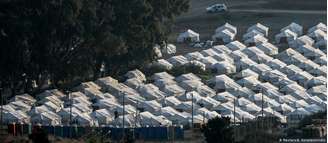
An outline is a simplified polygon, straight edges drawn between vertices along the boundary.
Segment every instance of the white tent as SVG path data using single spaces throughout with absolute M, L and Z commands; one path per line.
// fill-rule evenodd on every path
M 184 55 L 184 57 L 185 57 L 190 61 L 195 60 L 199 60 L 205 57 L 199 52 L 197 51 L 194 52 L 191 52 Z
M 76 117 L 77 115 L 82 114 L 82 112 L 76 108 L 75 107 L 69 108 L 71 107 L 66 107 L 68 108 L 64 108 L 60 110 L 57 114 L 61 117 L 61 122 L 64 124 L 69 124 L 70 118 L 71 115 L 72 119 Z M 36 114 L 34 112 L 34 114 L 32 116 Z
M 177 82 L 172 79 L 168 78 L 164 78 L 162 79 L 158 79 L 154 81 L 156 82 L 152 83 L 158 87 L 162 90 L 165 86 L 175 84 L 177 84 Z
M 265 64 L 256 64 L 258 65 L 254 65 L 250 66 L 250 69 L 255 72 L 259 74 L 260 76 L 263 72 L 267 71 L 272 70 L 270 67 Z
M 136 78 L 141 81 L 145 82 L 146 81 L 146 77 L 140 70 L 136 69 L 135 70 L 129 71 L 124 75 L 129 79 L 130 78 Z
M 181 82 L 187 80 L 192 80 L 201 81 L 201 78 L 197 77 L 195 74 L 191 73 L 185 73 L 187 74 L 183 74 L 175 78 L 175 79 L 177 82 Z
M 245 44 L 249 46 L 253 46 L 264 43 L 268 42 L 268 39 L 263 36 L 259 35 L 255 35 L 255 36 L 248 39 L 244 41 Z
M 213 97 L 216 93 L 214 90 L 206 85 L 203 85 L 199 87 L 195 90 L 202 96 L 205 97 Z
M 274 59 L 272 57 L 267 55 L 263 53 L 259 54 L 257 54 L 249 58 L 258 63 L 266 63 Z
M 25 112 L 30 110 L 31 108 L 31 106 L 24 102 L 20 100 L 12 102 L 9 103 L 9 105 L 10 105 L 16 110 L 21 110 Z
M 191 111 L 192 107 L 192 101 L 184 101 L 186 102 L 181 102 L 179 105 L 174 108 L 179 111 L 184 111 L 189 113 L 193 112 Z M 193 110 L 198 110 L 196 109 L 202 108 L 194 102 L 193 105 Z
M 304 108 L 310 105 L 304 100 L 296 100 L 298 101 L 294 101 L 292 104 L 292 107 L 297 108 Z
M 177 96 L 176 98 L 179 99 L 179 100 L 184 102 L 185 101 L 192 101 L 192 99 L 195 103 L 203 98 L 203 97 L 199 95 L 200 94 L 194 91 L 190 91 L 192 92 L 188 92 L 185 94 Z
M 228 49 L 229 47 L 229 50 L 233 51 L 237 50 L 241 50 L 245 48 L 246 48 L 246 46 L 240 42 L 238 41 L 234 41 L 232 42 L 228 43 L 230 44 L 225 45 Z
M 312 104 L 304 108 L 306 110 L 310 112 L 311 113 L 315 113 L 326 110 L 321 107 L 315 104 Z
M 223 53 L 221 54 L 220 54 L 212 56 L 215 60 L 223 62 L 223 61 L 226 62 L 230 63 L 234 63 L 234 59 L 230 57 L 230 55 Z
M 115 127 L 119 128 L 123 128 L 123 118 L 124 120 L 124 126 L 125 128 L 130 127 L 134 127 L 137 123 L 137 126 L 141 126 L 136 122 L 136 115 L 134 114 L 128 114 L 124 116 L 124 119 L 122 114 L 121 116 L 120 116 L 112 121 L 110 124 Z
M 196 102 L 199 106 L 204 107 L 208 109 L 210 109 L 220 104 L 220 102 L 219 102 L 214 99 L 210 97 L 204 97 L 202 98 L 198 101 Z
M 199 42 L 200 40 L 199 36 L 200 36 L 199 34 L 189 29 L 185 32 L 182 33 L 181 32 L 177 38 L 177 42 L 179 43 L 188 42 Z
M 256 113 L 261 111 L 261 108 L 255 104 L 253 103 L 251 103 L 246 105 L 240 108 L 242 109 L 242 110 L 247 112 L 253 115 Z
M 292 64 L 287 66 L 286 66 L 281 69 L 281 71 L 287 75 L 288 77 L 296 74 L 297 73 L 304 71 L 303 70 L 296 66 Z
M 281 32 L 287 30 L 288 29 L 294 32 L 298 35 L 303 35 L 303 27 L 300 25 L 296 23 L 292 22 L 292 23 L 285 27 L 280 30 Z
M 326 77 L 320 76 L 316 77 L 314 77 L 310 80 L 306 82 L 306 86 L 307 88 L 311 88 L 315 86 L 322 85 L 327 85 L 327 81 Z
M 96 83 L 92 81 L 87 81 L 89 82 L 83 82 L 78 86 L 76 88 L 77 90 L 83 92 L 85 88 L 93 88 L 99 90 L 102 88 L 96 84 Z
M 229 48 L 224 45 L 216 45 L 211 48 L 212 49 L 216 52 L 219 53 L 224 53 L 228 54 L 232 52 Z
M 73 102 L 73 107 L 77 108 L 79 110 L 83 113 L 91 113 L 92 111 L 92 110 L 91 106 L 81 103 L 74 104 Z
M 171 121 L 172 121 L 173 124 L 181 124 L 185 125 L 189 124 L 189 120 L 190 116 L 184 115 L 181 113 L 177 111 L 173 108 L 168 106 L 169 107 L 165 107 L 161 109 L 161 114 L 165 117 Z
M 278 107 L 274 107 L 274 111 L 275 110 L 280 113 L 284 115 L 289 114 L 289 113 L 294 111 L 295 109 L 288 105 L 289 104 L 284 103 L 282 105 L 281 103 Z
M 311 60 L 304 60 L 303 63 L 302 63 L 299 65 L 298 66 L 306 71 L 309 71 L 316 68 L 320 67 L 321 66 L 317 64 Z
M 149 101 L 145 101 L 139 104 L 138 106 L 140 106 L 137 108 L 142 108 L 144 112 L 145 111 L 148 111 L 152 113 L 155 113 L 159 111 L 162 107 L 162 105 L 155 100 L 151 100 Z
M 206 68 L 211 68 L 214 64 L 218 63 L 218 61 L 212 57 L 210 56 L 206 57 L 205 57 L 201 59 L 201 62 L 205 64 L 206 66 Z
M 313 45 L 315 41 L 313 39 L 306 35 L 302 35 L 304 36 L 299 37 L 295 40 L 290 42 L 289 45 L 290 47 L 297 48 L 304 45 Z
M 231 91 L 235 90 L 239 88 L 241 88 L 241 86 L 236 83 L 232 79 L 225 75 L 220 75 L 215 77 L 214 77 L 210 80 L 210 84 L 214 85 L 214 89 L 217 90 L 221 91 L 224 90 Z
M 312 33 L 314 31 L 319 29 L 325 32 L 327 32 L 327 28 L 326 24 L 319 22 L 321 23 L 319 23 L 316 25 L 308 29 L 308 33 Z
M 219 62 L 215 64 L 211 67 L 214 69 L 215 69 L 218 74 L 231 74 L 236 73 L 236 67 L 232 64 L 228 62 Z
M 45 112 L 51 112 L 50 109 L 47 109 L 49 108 L 44 105 L 40 105 L 42 106 L 37 106 L 33 107 L 30 111 L 27 112 L 29 116 L 31 116 Z M 13 110 L 12 112 L 14 112 Z
M 96 110 L 90 114 L 91 117 L 97 120 L 100 125 L 106 125 L 110 123 L 112 120 L 113 122 L 114 117 L 114 113 L 111 112 L 106 109 L 98 109 L 100 110 Z
M 52 90 L 47 90 L 37 95 L 36 96 L 37 99 L 42 99 L 49 96 L 55 96 L 59 99 L 62 99 L 66 97 L 66 95 L 57 89 L 50 89 Z
M 109 76 L 101 78 L 100 78 L 95 81 L 97 85 L 99 85 L 103 91 L 108 91 L 108 86 L 112 86 L 118 84 L 118 81 L 115 79 Z
M 167 96 L 176 96 L 180 95 L 185 94 L 186 91 L 184 89 L 179 86 L 175 84 L 171 84 L 173 85 L 168 85 L 163 88 L 163 91 L 169 95 Z
M 289 78 L 297 82 L 304 87 L 306 87 L 306 82 L 307 82 L 313 78 L 313 76 L 307 72 L 306 71 L 302 71 L 304 72 L 297 73 L 293 76 L 292 76 Z
M 305 91 L 305 89 L 301 86 L 297 84 L 293 83 L 295 84 L 290 84 L 285 86 L 278 91 L 280 91 L 284 93 L 288 93 L 286 94 L 292 93 L 296 91 Z
M 239 71 L 252 67 L 253 65 L 257 65 L 257 63 L 252 60 L 248 58 L 243 58 L 241 59 L 237 62 L 235 63 L 236 67 L 236 70 Z
M 286 65 L 287 67 L 287 64 L 278 59 L 274 59 L 272 60 L 267 63 L 266 64 L 273 69 L 280 70 L 284 68 Z
M 235 106 L 242 107 L 252 103 L 251 101 L 243 97 L 239 98 L 238 98 L 236 102 L 237 105 Z
M 19 110 L 15 110 L 17 111 L 7 112 L 3 112 L 3 122 L 6 123 L 26 123 L 26 124 L 30 122 L 30 119 L 28 115 L 25 115 L 27 114 Z
M 264 52 L 266 54 L 271 56 L 279 54 L 278 53 L 278 47 L 277 47 L 274 45 L 268 42 L 264 43 L 257 45 L 257 49 L 258 48 Z
M 297 36 L 298 36 L 297 33 L 294 32 L 288 29 L 285 30 L 278 34 L 276 35 L 275 36 L 275 42 L 279 44 L 282 43 L 290 43 L 292 41 L 296 40 Z
M 175 54 L 176 52 L 176 46 L 172 44 L 167 44 L 167 45 L 163 47 L 161 51 L 163 52 L 161 53 L 170 54 L 168 55 L 172 54 Z
M 139 122 L 139 123 L 141 127 L 152 126 L 168 126 L 172 125 L 172 122 L 167 119 L 164 117 L 165 118 L 160 118 L 152 114 L 151 112 L 146 111 L 139 114 L 139 119 L 136 120 Z
M 158 72 L 160 73 L 155 73 L 152 77 L 153 80 L 155 81 L 161 79 L 174 79 L 175 77 L 171 75 L 166 72 Z
M 242 52 L 246 54 L 247 55 L 249 56 L 247 57 L 252 57 L 256 55 L 263 54 L 264 54 L 264 52 L 258 48 L 254 46 L 250 47 L 249 47 L 242 50 Z
M 268 27 L 261 24 L 262 23 L 258 23 L 254 25 L 253 25 L 247 29 L 247 32 L 253 31 L 253 30 L 257 31 L 261 33 L 265 36 L 269 36 L 268 35 L 269 28 Z
M 250 69 L 246 69 L 241 71 L 235 75 L 233 76 L 238 79 L 239 79 L 252 76 L 253 77 L 258 78 L 259 76 L 259 75 Z
M 270 71 L 266 71 L 262 73 L 261 78 L 266 81 L 268 81 L 273 84 L 277 86 L 279 86 L 281 80 L 287 78 L 287 75 L 277 70 L 272 70 Z
M 327 100 L 327 89 L 326 85 L 318 85 L 320 86 L 315 86 L 307 90 L 307 93 L 311 94 L 313 96 L 317 96 L 323 100 Z
M 215 30 L 215 34 L 216 33 L 220 32 L 224 30 L 229 30 L 231 33 L 236 34 L 237 34 L 237 28 L 234 26 L 228 23 L 225 23 L 225 24 L 219 27 Z
M 257 81 L 257 78 L 253 76 L 248 76 L 250 77 L 245 77 L 237 81 L 236 81 L 239 85 L 249 88 L 253 90 L 257 89 L 255 88 L 256 86 L 257 85 L 261 83 L 258 79 Z
M 324 38 L 314 44 L 314 47 L 318 48 L 322 50 L 327 50 L 327 38 Z
M 248 31 L 245 35 L 244 33 L 242 40 L 243 38 L 243 42 L 244 41 L 253 37 L 257 35 L 259 35 L 263 36 L 265 35 L 260 32 L 256 30 L 250 30 L 252 31 Z
M 211 119 L 217 117 L 221 117 L 221 115 L 214 111 L 211 111 L 205 108 L 200 108 L 194 113 L 200 115 L 201 115 L 208 119 Z
M 235 38 L 235 34 L 231 32 L 227 29 L 224 30 L 214 34 L 212 37 L 212 40 L 216 42 L 224 43 L 228 43 L 233 41 Z
M 56 114 L 52 112 L 41 112 L 43 113 L 33 115 L 31 118 L 31 123 L 34 124 L 51 125 L 60 125 L 61 123 L 61 117 Z
M 103 99 L 99 100 L 95 103 L 92 105 L 100 109 L 107 108 L 115 108 L 116 106 L 120 106 L 120 105 L 117 100 L 116 98 L 114 99 Z
M 327 65 L 327 57 L 325 56 L 319 56 L 321 57 L 316 57 L 314 61 L 313 62 L 317 63 L 315 64 L 323 65 Z
M 169 70 L 173 68 L 173 65 L 166 60 L 162 59 L 159 59 L 155 62 L 154 62 L 152 66 L 158 67 L 166 70 Z
M 248 56 L 239 50 L 237 50 L 232 52 L 228 55 L 236 62 L 244 58 L 248 58 Z
M 236 97 L 230 93 L 228 92 L 223 92 L 219 93 L 216 95 L 212 97 L 214 99 L 220 102 L 224 103 L 229 101 L 233 101 Z
M 185 80 L 181 82 L 180 81 L 179 86 L 180 86 L 187 91 L 190 91 L 197 90 L 203 85 L 204 85 L 201 81 L 197 80 Z
M 136 78 L 129 78 L 131 79 L 127 79 L 124 83 L 125 84 L 131 88 L 135 89 L 135 90 L 139 88 L 140 86 L 144 84 L 144 83 Z
M 163 98 L 166 96 L 167 96 L 164 92 L 160 91 L 159 88 L 152 84 L 148 84 L 140 86 L 138 90 L 141 96 L 148 100 L 155 100 Z
M 174 56 L 166 60 L 169 62 L 174 66 L 181 66 L 187 64 L 188 62 L 187 58 L 185 58 L 185 57 L 181 55 L 176 55 L 178 56 Z
M 21 101 L 31 106 L 32 105 L 37 101 L 30 95 L 28 94 L 20 94 L 22 95 L 17 95 L 13 97 L 9 100 L 9 102 L 20 101 Z
M 163 56 L 161 50 L 159 46 L 154 46 L 153 48 L 153 52 L 155 56 L 155 58 L 162 58 Z
M 323 66 L 316 68 L 308 72 L 315 76 L 321 76 L 319 75 L 326 76 L 327 76 L 327 66 Z
M 163 99 L 160 101 L 163 106 L 164 107 L 169 106 L 170 107 L 174 107 L 180 104 L 182 102 L 174 96 L 169 96 L 171 97 L 167 97 Z
M 213 49 L 211 47 L 210 49 L 206 49 L 201 51 L 200 53 L 205 57 L 212 56 L 220 54 Z
M 316 30 L 308 34 L 308 36 L 315 40 L 315 41 L 319 41 L 323 39 L 327 38 L 327 34 L 323 31 L 319 29 Z

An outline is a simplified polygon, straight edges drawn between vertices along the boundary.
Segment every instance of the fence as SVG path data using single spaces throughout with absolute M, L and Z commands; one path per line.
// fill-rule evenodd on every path
M 159 140 L 163 141 L 168 140 L 182 140 L 184 137 L 184 130 L 181 126 L 161 127 L 149 127 L 129 128 L 125 128 L 123 134 L 123 128 L 105 127 L 99 127 L 77 126 L 38 126 L 45 130 L 48 134 L 56 137 L 69 138 L 81 138 L 86 137 L 89 135 L 94 134 L 114 140 L 118 140 L 122 138 L 124 134 L 126 136 L 131 136 L 136 139 L 145 140 Z M 8 133 L 16 136 L 20 136 L 27 135 L 31 134 L 36 126 L 33 126 L 29 124 L 8 124 Z

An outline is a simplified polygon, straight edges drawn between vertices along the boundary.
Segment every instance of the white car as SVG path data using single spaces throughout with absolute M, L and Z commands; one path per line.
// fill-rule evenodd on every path
M 227 8 L 225 4 L 215 4 L 213 5 L 212 5 L 206 8 L 206 12 L 209 13 L 225 12 L 227 11 Z

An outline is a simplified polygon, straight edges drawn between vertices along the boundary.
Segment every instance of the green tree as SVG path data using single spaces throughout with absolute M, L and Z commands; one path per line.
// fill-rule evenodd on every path
M 34 79 L 40 87 L 45 79 L 50 79 L 53 86 L 58 87 L 77 80 L 81 81 L 86 80 L 91 78 L 95 79 L 99 77 L 101 67 L 105 64 L 105 74 L 118 75 L 124 73 L 128 70 L 134 68 L 139 68 L 152 61 L 155 57 L 153 50 L 154 45 L 165 43 L 175 17 L 183 12 L 187 11 L 189 6 L 189 0 L 127 0 L 125 1 L 119 0 L 11 0 L 0 1 L 0 77 L 1 83 L 6 83 L 12 90 L 20 86 L 26 79 L 29 86 Z
M 210 119 L 206 125 L 204 126 L 203 131 L 207 143 L 229 143 L 233 141 L 233 130 L 230 123 L 230 118 L 228 117 L 221 117 L 223 118 L 215 117 L 217 118 Z

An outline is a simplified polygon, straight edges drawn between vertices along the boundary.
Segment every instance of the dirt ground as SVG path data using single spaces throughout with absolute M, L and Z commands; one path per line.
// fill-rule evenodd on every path
M 176 38 L 178 34 L 189 29 L 191 29 L 200 34 L 201 42 L 210 39 L 217 27 L 222 25 L 227 22 L 237 27 L 237 41 L 244 34 L 248 27 L 258 22 L 270 27 L 268 39 L 272 42 L 274 35 L 278 34 L 280 29 L 288 25 L 289 23 L 294 22 L 303 25 L 305 30 L 309 27 L 313 26 L 320 22 L 326 23 L 327 18 L 326 0 L 191 0 L 190 4 L 191 6 L 188 12 L 178 17 L 169 39 L 170 42 L 177 45 L 177 54 L 182 54 L 193 51 L 196 51 L 200 49 L 191 48 L 186 45 L 176 43 Z M 225 16 L 219 13 L 213 14 L 208 14 L 205 12 L 205 8 L 215 3 L 225 3 L 227 6 L 229 11 Z

